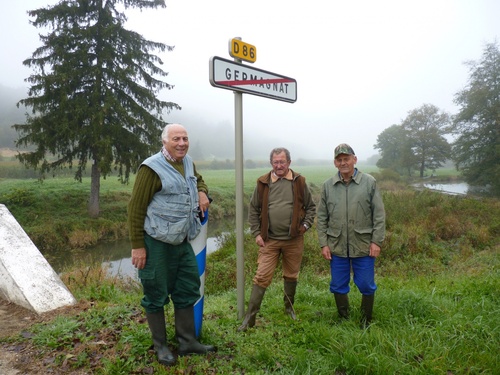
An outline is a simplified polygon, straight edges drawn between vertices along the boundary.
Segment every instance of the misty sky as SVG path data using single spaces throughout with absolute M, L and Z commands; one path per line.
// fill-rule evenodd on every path
M 170 113 L 166 121 L 183 123 L 188 129 L 216 125 L 221 131 L 234 133 L 234 96 L 231 91 L 213 87 L 209 84 L 209 60 L 212 55 L 230 59 L 227 42 L 235 36 L 257 47 L 257 61 L 251 66 L 297 79 L 297 101 L 293 104 L 247 94 L 243 95 L 244 142 L 267 138 L 266 144 L 289 147 L 293 157 L 331 159 L 333 148 L 340 142 L 350 143 L 361 161 L 377 152 L 372 148 L 378 135 L 389 126 L 400 123 L 410 111 L 428 103 L 454 114 L 458 109 L 453 103 L 454 95 L 466 85 L 469 74 L 465 61 L 480 59 L 486 43 L 495 42 L 500 35 L 500 0 L 424 0 L 362 1 L 312 0 L 308 1 L 262 0 L 243 1 L 233 0 L 168 0 L 166 9 L 128 12 L 129 20 L 126 27 L 142 34 L 148 39 L 175 46 L 174 51 L 160 55 L 165 63 L 162 68 L 169 73 L 166 81 L 176 86 L 173 90 L 161 92 L 160 98 L 178 103 L 184 109 Z M 29 24 L 26 11 L 58 3 L 50 0 L 23 0 L 4 3 L 0 15 L 0 46 L 2 53 L 0 64 L 0 85 L 16 88 L 28 86 L 24 81 L 32 72 L 21 64 L 40 44 L 38 30 Z M 203 139 L 203 134 L 190 134 L 192 138 Z

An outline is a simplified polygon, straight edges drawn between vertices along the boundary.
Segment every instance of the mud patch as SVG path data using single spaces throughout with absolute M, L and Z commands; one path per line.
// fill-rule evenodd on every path
M 26 338 L 31 336 L 29 332 L 32 325 L 39 323 L 48 322 L 61 315 L 75 315 L 85 310 L 89 307 L 89 303 L 81 302 L 72 306 L 64 307 L 48 312 L 42 314 L 38 314 L 32 311 L 0 298 L 0 375 L 29 375 L 40 374 L 41 366 L 36 363 L 38 361 L 44 361 L 32 349 L 29 340 L 17 345 L 6 339 L 10 337 L 14 338 L 20 335 Z M 71 372 L 65 371 L 65 375 L 76 374 L 85 374 L 85 372 L 79 371 Z M 56 375 L 60 372 L 52 372 Z
M 3 299 L 0 299 L 0 339 L 7 337 L 16 335 L 22 332 L 22 330 L 27 328 L 38 321 L 42 321 L 42 317 L 34 312 L 26 309 L 13 303 L 11 303 Z
M 31 311 L 2 299 L 0 299 L 0 340 L 20 334 L 25 330 L 38 321 L 41 321 L 41 317 L 37 314 Z M 15 348 L 8 344 L 0 344 L 0 374 L 5 375 L 15 375 L 20 374 L 20 370 L 16 369 L 17 355 Z

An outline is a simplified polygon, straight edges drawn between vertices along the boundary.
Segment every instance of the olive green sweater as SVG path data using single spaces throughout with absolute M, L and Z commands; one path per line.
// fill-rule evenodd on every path
M 153 196 L 162 189 L 162 184 L 158 175 L 148 166 L 142 165 L 138 171 L 133 189 L 131 198 L 128 205 L 128 224 L 129 236 L 132 248 L 144 248 L 144 222 L 146 215 L 148 206 L 151 201 Z M 208 194 L 208 189 L 201 175 L 197 173 L 195 165 L 194 170 L 197 181 L 198 191 L 202 191 Z M 182 162 L 174 162 L 168 161 L 183 177 L 184 175 L 184 168 Z

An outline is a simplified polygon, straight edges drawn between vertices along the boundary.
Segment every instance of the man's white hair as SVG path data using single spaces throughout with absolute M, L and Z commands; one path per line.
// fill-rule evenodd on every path
M 184 128 L 184 126 L 180 124 L 176 123 L 171 123 L 173 124 L 167 124 L 164 128 L 161 135 L 162 140 L 168 140 L 169 130 L 174 127 L 180 127 Z

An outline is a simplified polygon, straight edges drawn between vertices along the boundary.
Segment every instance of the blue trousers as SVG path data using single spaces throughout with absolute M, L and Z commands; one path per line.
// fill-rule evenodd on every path
M 345 294 L 349 293 L 350 289 L 350 282 L 351 266 L 353 273 L 353 281 L 363 295 L 373 295 L 377 288 L 374 279 L 374 270 L 375 258 L 368 256 L 355 258 L 332 256 L 330 263 L 331 277 L 330 290 L 332 293 Z

